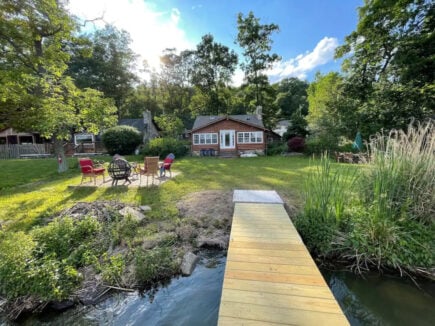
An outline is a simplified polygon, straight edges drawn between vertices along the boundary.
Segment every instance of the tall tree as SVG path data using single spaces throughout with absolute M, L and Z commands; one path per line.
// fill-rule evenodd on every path
M 61 1 L 43 0 L 3 0 L 0 5 L 0 125 L 13 127 L 19 130 L 32 130 L 40 132 L 44 137 L 54 137 L 56 153 L 61 157 L 59 168 L 59 173 L 64 171 L 68 168 L 63 149 L 63 140 L 68 138 L 72 130 L 82 130 L 87 129 L 92 132 L 96 132 L 101 128 L 112 124 L 116 121 L 113 116 L 114 107 L 110 101 L 103 98 L 100 92 L 90 89 L 80 91 L 69 77 L 64 74 L 69 60 L 69 54 L 63 49 L 66 43 L 73 41 L 73 34 L 77 25 L 64 9 Z
M 403 128 L 408 124 L 411 117 L 422 119 L 434 113 L 435 99 L 435 33 L 435 2 L 426 0 L 365 0 L 364 4 L 359 11 L 359 21 L 356 30 L 346 37 L 346 43 L 337 49 L 336 55 L 338 58 L 348 56 L 343 63 L 343 69 L 347 75 L 347 94 L 359 102 L 361 113 L 361 121 L 373 121 L 377 122 L 372 131 L 378 131 L 374 128 L 380 126 L 387 128 Z
M 234 51 L 230 50 L 228 47 L 216 42 L 211 34 L 207 34 L 202 37 L 202 41 L 197 46 L 196 51 L 192 51 L 192 62 L 190 75 L 192 84 L 196 86 L 208 99 L 207 103 L 208 109 L 212 114 L 227 113 L 228 106 L 223 95 L 220 94 L 230 81 L 237 64 L 237 56 Z
M 293 114 L 297 112 L 301 115 L 304 116 L 308 114 L 308 108 L 307 93 L 308 83 L 297 78 L 287 78 L 274 85 L 277 90 L 277 94 L 276 98 L 275 103 L 279 108 L 278 117 L 282 119 L 290 119 Z
M 177 54 L 176 49 L 172 48 L 173 49 L 165 49 L 160 59 L 161 72 L 158 75 L 158 80 L 160 95 L 161 106 L 164 114 L 175 115 L 179 117 L 184 121 L 190 120 L 190 116 L 189 105 L 192 94 L 189 82 L 190 51 L 187 51 Z
M 123 117 L 122 107 L 133 88 L 134 84 L 138 81 L 137 77 L 133 71 L 137 55 L 130 48 L 131 39 L 128 32 L 119 30 L 111 25 L 106 25 L 103 29 L 97 30 L 93 35 L 83 35 L 82 38 L 87 38 L 91 51 L 90 55 L 83 55 L 83 48 L 82 43 L 72 47 L 72 57 L 69 65 L 68 74 L 73 77 L 78 87 L 83 88 L 93 88 L 102 92 L 108 97 L 113 99 L 118 110 L 118 116 Z
M 309 86 L 307 91 L 309 106 L 309 112 L 306 118 L 311 133 L 315 136 L 326 139 L 331 142 L 336 144 L 338 137 L 342 135 L 349 137 L 354 137 L 356 131 L 362 129 L 358 117 L 359 112 L 355 109 L 356 106 L 352 99 L 346 96 L 345 91 L 345 79 L 339 73 L 333 72 L 323 75 L 317 73 L 314 81 Z
M 241 12 L 238 16 L 237 22 L 238 28 L 237 42 L 243 50 L 245 61 L 241 66 L 245 73 L 245 77 L 248 83 L 255 85 L 256 105 L 262 105 L 261 91 L 261 87 L 268 84 L 267 76 L 264 74 L 264 70 L 271 67 L 273 63 L 279 60 L 279 56 L 276 53 L 270 54 L 272 41 L 271 37 L 272 33 L 280 30 L 277 24 L 260 24 L 260 19 L 255 17 L 253 13 L 251 11 L 245 18 Z

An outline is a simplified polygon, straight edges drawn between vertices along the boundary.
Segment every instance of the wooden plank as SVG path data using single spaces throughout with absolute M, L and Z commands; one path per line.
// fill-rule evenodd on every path
M 256 241 L 260 243 L 273 243 L 292 244 L 300 244 L 301 240 L 299 239 L 293 238 L 287 238 L 289 239 L 283 238 L 276 238 L 278 239 L 272 238 L 255 238 Z M 237 236 L 230 236 L 230 241 L 241 241 L 245 242 L 248 241 L 248 242 L 252 240 L 254 238 L 250 237 L 239 236 L 235 235 Z
M 300 237 L 296 232 L 292 232 L 286 229 L 279 228 L 271 229 L 267 229 L 265 228 L 260 230 L 256 229 L 240 228 L 235 228 L 237 229 L 232 229 L 231 234 L 231 235 L 250 236 L 254 237 L 265 236 L 274 236 L 287 237 L 300 239 Z
M 316 275 L 319 273 L 311 266 L 296 265 L 280 264 L 264 263 L 250 262 L 244 262 L 227 260 L 227 270 L 239 270 L 250 271 L 267 272 L 282 273 L 306 275 Z
M 323 325 L 349 325 L 331 292 L 287 214 L 282 204 L 268 204 L 236 203 L 234 213 L 223 286 L 219 316 L 219 325 Z
M 232 253 L 228 253 L 227 260 L 231 261 L 250 262 L 266 263 L 277 264 L 288 264 L 289 259 L 288 257 L 270 256 L 270 257 L 250 255 L 236 255 Z M 291 259 L 293 265 L 310 266 L 315 265 L 311 258 L 307 257 L 295 257 Z
M 231 289 L 247 291 L 251 291 L 254 289 L 259 292 L 268 293 L 283 294 L 295 296 L 303 296 L 315 298 L 327 298 L 332 299 L 333 297 L 328 287 L 324 287 L 314 286 L 310 285 L 285 283 L 275 283 L 256 281 L 249 280 L 229 279 L 229 278 L 224 280 L 223 289 Z
M 322 276 L 320 275 L 304 275 L 284 273 L 262 272 L 253 271 L 233 270 L 226 269 L 225 274 L 225 278 L 239 279 L 246 280 L 254 280 L 267 282 L 282 283 L 303 284 L 310 285 L 327 286 Z
M 255 241 L 248 241 L 244 242 L 238 241 L 237 242 L 233 241 L 231 244 L 232 249 L 237 248 L 258 249 L 282 250 L 297 251 L 301 251 L 305 252 L 306 251 L 306 247 L 302 244 L 290 244 L 268 243 L 259 243 Z
M 219 319 L 219 325 L 224 326 L 263 326 L 266 324 L 262 321 L 259 321 L 246 319 L 236 318 L 221 316 Z M 282 324 L 268 322 L 267 325 L 270 326 L 282 326 Z
M 235 247 L 230 250 L 229 254 L 233 255 L 251 255 L 267 257 L 286 257 L 290 258 L 299 257 L 307 257 L 308 251 L 304 250 L 283 250 L 265 249 L 249 248 L 245 248 Z M 264 244 L 267 245 L 277 245 L 276 243 Z M 282 246 L 289 245 L 287 244 L 277 244 Z M 259 243 L 260 246 L 263 243 Z
M 266 306 L 256 305 L 245 303 L 222 301 L 220 308 L 220 315 L 226 317 L 240 318 L 244 319 L 253 320 L 265 323 L 275 323 L 287 325 L 305 325 L 310 326 L 315 325 L 330 326 L 349 325 L 344 315 L 340 314 L 319 312 L 304 310 L 285 308 Z
M 283 295 L 281 294 L 267 293 L 255 291 L 245 291 L 230 289 L 226 289 L 222 295 L 222 300 L 228 302 L 249 303 L 257 305 L 281 308 L 297 309 L 311 311 L 331 313 L 340 314 L 341 312 L 340 308 L 334 298 L 314 298 L 303 296 L 292 296 L 287 294 Z

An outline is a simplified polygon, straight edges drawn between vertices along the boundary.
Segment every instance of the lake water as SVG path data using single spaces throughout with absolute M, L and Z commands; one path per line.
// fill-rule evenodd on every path
M 80 307 L 55 315 L 46 314 L 40 317 L 27 320 L 24 325 L 132 325 L 184 325 L 188 326 L 203 325 L 216 325 L 225 267 L 225 256 L 221 253 L 210 252 L 203 253 L 199 263 L 192 276 L 173 279 L 168 285 L 159 289 L 153 296 L 121 293 L 116 295 L 93 307 Z M 324 270 L 322 272 L 344 312 L 352 325 L 410 325 L 414 326 L 425 325 L 435 325 L 435 283 L 428 281 L 421 283 L 421 291 L 412 282 L 402 279 L 371 274 L 363 278 L 348 272 L 332 272 Z

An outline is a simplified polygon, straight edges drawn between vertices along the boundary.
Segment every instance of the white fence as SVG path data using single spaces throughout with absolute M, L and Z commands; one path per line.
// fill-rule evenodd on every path
M 0 159 L 8 159 L 26 157 L 42 157 L 50 155 L 52 152 L 52 144 L 16 144 L 14 145 L 0 145 Z

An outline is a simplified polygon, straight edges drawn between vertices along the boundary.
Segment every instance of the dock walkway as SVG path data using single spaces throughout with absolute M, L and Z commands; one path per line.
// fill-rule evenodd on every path
M 347 320 L 292 223 L 278 194 L 273 191 L 255 191 L 235 190 L 234 195 L 235 206 L 219 313 L 218 325 L 345 325 L 349 325 Z

